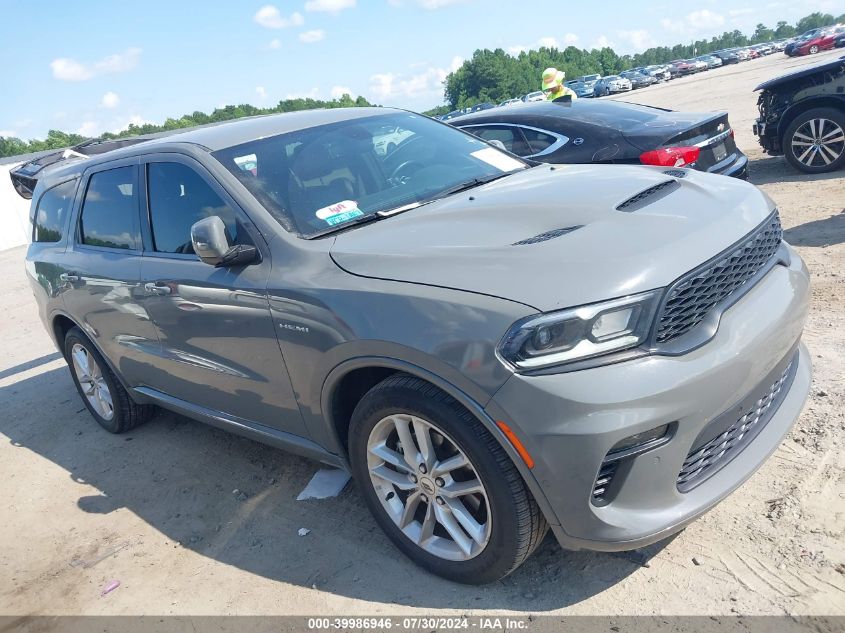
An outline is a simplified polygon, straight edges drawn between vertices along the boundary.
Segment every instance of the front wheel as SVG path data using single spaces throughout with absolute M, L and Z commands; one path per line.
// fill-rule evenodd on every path
M 353 473 L 371 513 L 390 539 L 410 558 L 429 571 L 452 581 L 479 585 L 497 580 L 512 572 L 533 552 L 547 530 L 547 523 L 515 467 L 497 441 L 478 420 L 452 398 L 426 382 L 401 373 L 384 380 L 364 396 L 353 413 L 349 435 L 349 450 Z
M 819 52 L 819 47 L 816 45 L 814 45 L 809 48 L 809 53 L 811 54 L 815 54 Z
M 782 146 L 787 160 L 796 168 L 806 173 L 822 173 L 835 170 L 845 165 L 845 112 L 831 108 L 817 108 L 801 114 L 789 125 L 784 135 Z

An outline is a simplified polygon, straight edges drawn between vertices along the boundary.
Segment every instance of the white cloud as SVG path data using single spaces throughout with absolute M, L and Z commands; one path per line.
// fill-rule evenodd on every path
M 466 0 L 417 0 L 418 5 L 427 10 L 435 10 L 453 5 L 459 4 L 468 1 Z
M 87 65 L 70 58 L 57 58 L 50 63 L 54 78 L 65 81 L 86 81 L 98 75 L 120 73 L 128 71 L 136 67 L 142 52 L 140 48 L 131 48 L 121 53 L 110 55 L 92 64 Z
M 98 136 L 101 132 L 100 133 L 101 128 L 99 123 L 95 121 L 84 121 L 77 131 L 77 133 L 83 136 L 88 137 Z
M 636 30 L 621 31 L 617 32 L 618 38 L 629 45 L 627 48 L 636 53 L 641 52 L 656 45 L 655 41 L 651 35 L 647 30 L 642 29 Z M 622 52 L 628 52 L 627 50 Z
M 281 46 L 281 41 L 277 38 L 275 38 L 268 43 L 268 48 L 273 49 L 279 49 Z
M 739 9 L 732 9 L 728 11 L 729 15 L 733 17 L 752 14 L 756 11 L 750 8 L 741 8 Z
M 84 137 L 96 137 L 108 131 L 115 133 L 125 130 L 132 124 L 139 126 L 147 124 L 152 122 L 137 114 L 133 114 L 129 116 L 117 117 L 104 121 L 92 119 L 85 119 L 76 132 Z
M 515 57 L 518 57 L 520 53 L 529 51 L 529 48 L 523 45 L 515 45 L 509 47 L 506 49 L 509 54 Z
M 82 64 L 74 60 L 66 58 L 60 58 L 51 62 L 51 66 L 54 78 L 65 81 L 84 81 L 93 77 L 93 72 L 88 68 Z
M 378 99 L 383 101 L 401 98 L 413 98 L 423 96 L 432 96 L 437 95 L 442 97 L 443 89 L 443 82 L 448 74 L 460 68 L 464 60 L 456 55 L 447 68 L 429 67 L 419 73 L 408 75 L 399 75 L 392 73 L 383 73 L 372 75 L 370 79 L 370 91 Z
M 536 44 L 540 47 L 564 49 L 568 46 L 574 45 L 578 42 L 579 38 L 575 33 L 566 33 L 560 41 L 555 37 L 549 36 L 540 38 Z
M 299 34 L 299 40 L 305 43 L 315 43 L 321 41 L 325 38 L 325 32 L 320 29 L 316 29 L 303 32 Z
M 612 42 L 608 39 L 606 35 L 601 35 L 591 44 L 590 49 L 601 49 L 607 47 L 613 48 Z
M 259 9 L 253 17 L 254 21 L 265 28 L 278 29 L 294 26 L 301 26 L 304 22 L 304 18 L 300 13 L 295 12 L 288 17 L 284 17 L 276 6 L 272 5 L 265 5 Z
M 312 12 L 325 12 L 333 14 L 336 14 L 343 10 L 353 8 L 356 6 L 356 0 L 308 0 L 305 4 L 305 10 Z
M 264 86 L 257 86 L 255 90 L 257 95 L 260 100 L 265 100 L 267 97 L 267 92 Z
M 320 91 L 317 87 L 313 87 L 309 92 L 289 93 L 283 97 L 287 100 L 300 99 L 312 98 L 310 99 L 319 99 L 320 95 Z
M 13 137 L 17 137 L 17 132 L 12 130 L 0 130 L 0 137 L 4 137 L 6 138 Z
M 111 109 L 116 107 L 120 102 L 120 97 L 115 92 L 109 91 L 103 95 L 101 102 L 102 107 Z
M 721 14 L 705 9 L 691 12 L 680 20 L 673 20 L 666 18 L 660 19 L 660 24 L 665 30 L 686 35 L 694 35 L 712 31 L 724 25 L 726 19 Z
M 347 94 L 354 98 L 355 94 L 350 88 L 343 86 L 333 86 L 330 92 L 331 98 L 336 99 L 340 99 L 343 95 Z

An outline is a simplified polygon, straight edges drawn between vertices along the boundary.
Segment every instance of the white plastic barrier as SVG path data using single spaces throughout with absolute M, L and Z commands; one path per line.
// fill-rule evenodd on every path
M 30 240 L 29 215 L 30 201 L 20 197 L 13 187 L 9 175 L 10 170 L 17 167 L 16 163 L 11 165 L 0 165 L 0 251 L 27 244 Z

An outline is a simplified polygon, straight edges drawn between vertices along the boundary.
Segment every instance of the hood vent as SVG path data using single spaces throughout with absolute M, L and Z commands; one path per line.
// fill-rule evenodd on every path
M 582 225 L 560 228 L 548 231 L 520 241 L 513 243 L 514 246 L 523 245 L 530 245 L 550 240 L 561 236 L 583 227 Z
M 686 171 L 679 169 L 670 169 L 663 172 L 664 175 L 671 176 L 677 178 L 684 178 L 686 175 Z
M 623 202 L 616 207 L 617 211 L 632 212 L 637 211 L 670 194 L 680 186 L 677 180 L 667 180 L 644 190 Z

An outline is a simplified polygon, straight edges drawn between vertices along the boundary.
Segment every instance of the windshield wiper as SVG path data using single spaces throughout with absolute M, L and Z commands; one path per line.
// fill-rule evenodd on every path
M 476 177 L 460 183 L 454 186 L 440 192 L 432 200 L 440 199 L 464 191 L 492 182 L 510 175 L 516 172 L 507 172 L 483 178 Z

